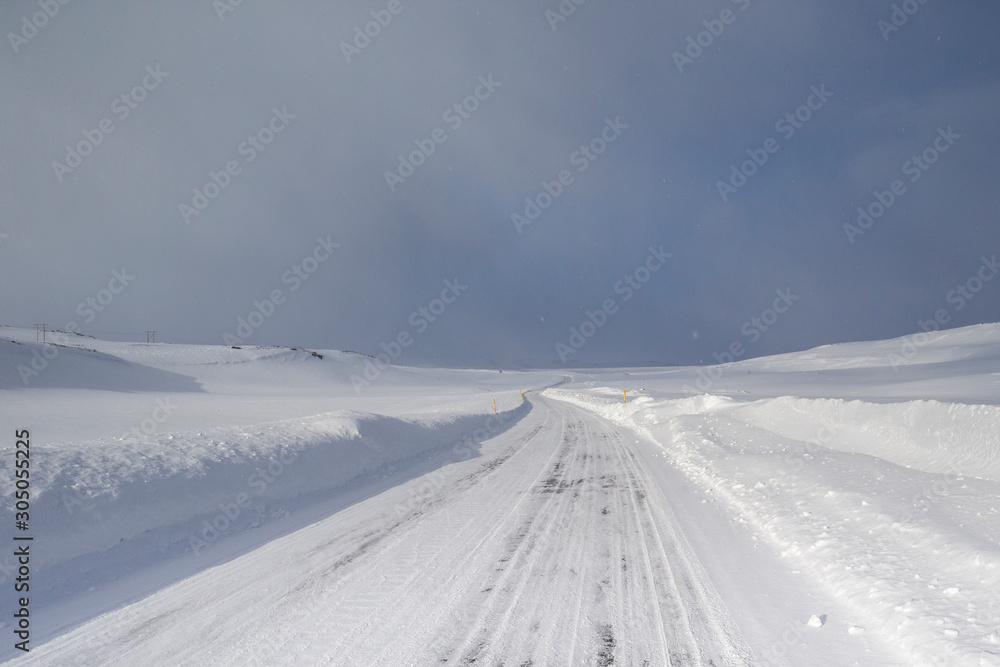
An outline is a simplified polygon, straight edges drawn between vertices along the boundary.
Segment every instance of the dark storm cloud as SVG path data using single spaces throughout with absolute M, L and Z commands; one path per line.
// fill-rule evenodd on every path
M 175 3 L 6 2 L 0 10 L 3 174 L 0 261 L 3 324 L 78 322 L 85 331 L 158 331 L 160 340 L 220 343 L 257 311 L 248 341 L 349 349 L 372 353 L 404 331 L 417 334 L 401 362 L 450 359 L 470 362 L 559 361 L 557 346 L 583 327 L 591 333 L 571 358 L 585 362 L 706 362 L 738 341 L 753 355 L 911 332 L 977 270 L 981 256 L 1000 250 L 996 112 L 1000 98 L 994 29 L 997 10 L 989 3 L 845 3 L 796 2 L 570 3 L 547 2 L 244 2 L 236 6 L 205 1 Z M 986 285 L 951 318 L 950 326 L 995 320 L 999 283 Z M 137 277 L 88 322 L 78 309 L 124 267 Z M 906 189 L 860 236 L 844 230 L 898 179 Z M 959 137 L 912 181 L 906 165 L 949 130 Z M 469 285 L 437 316 L 444 280 Z M 640 268 L 660 245 L 673 256 L 654 272 Z M 97 143 L 69 172 L 66 147 Z M 778 289 L 798 297 L 772 321 Z M 610 298 L 613 313 L 597 313 Z M 518 225 L 512 214 L 536 219 Z

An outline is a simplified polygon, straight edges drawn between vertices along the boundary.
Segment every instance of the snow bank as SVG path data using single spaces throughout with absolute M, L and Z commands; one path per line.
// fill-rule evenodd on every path
M 934 473 L 967 475 L 1000 482 L 1000 407 L 989 405 L 971 405 L 922 400 L 883 404 L 835 399 L 809 399 L 781 397 L 752 403 L 732 411 L 733 417 L 781 436 L 804 442 L 819 441 L 824 447 L 874 456 L 907 467 Z
M 925 400 L 890 403 L 874 403 L 860 400 L 810 399 L 788 396 L 747 402 L 710 394 L 660 401 L 641 395 L 629 398 L 628 403 L 603 397 L 614 395 L 621 399 L 621 390 L 598 387 L 583 392 L 568 390 L 549 390 L 549 394 L 583 405 L 615 422 L 644 426 L 651 422 L 687 414 L 719 414 L 762 429 L 778 437 L 802 443 L 815 443 L 839 451 L 865 454 L 924 472 L 970 476 L 1000 482 L 1000 407 L 992 405 L 974 405 Z
M 548 395 L 581 405 L 662 445 L 665 458 L 705 491 L 707 499 L 722 506 L 789 562 L 791 569 L 809 574 L 850 611 L 850 618 L 835 618 L 809 631 L 844 632 L 844 642 L 876 640 L 896 649 L 900 664 L 977 667 L 1000 664 L 1000 513 L 997 453 L 999 407 L 921 401 L 882 403 L 786 397 L 748 402 L 708 395 L 660 401 L 640 395 L 623 405 L 618 390 L 597 388 L 592 391 L 548 390 Z M 784 647 L 777 645 L 761 657 L 768 664 L 783 664 Z
M 46 548 L 31 562 L 39 571 L 87 554 L 98 553 L 137 537 L 155 535 L 151 548 L 166 550 L 179 541 L 196 552 L 228 532 L 257 524 L 282 503 L 313 493 L 334 489 L 353 479 L 431 452 L 445 450 L 456 462 L 477 455 L 479 443 L 510 426 L 528 408 L 527 404 L 499 415 L 467 415 L 447 418 L 400 419 L 370 414 L 334 412 L 303 420 L 290 420 L 186 434 L 172 433 L 135 440 L 101 440 L 63 447 L 34 444 L 32 451 L 32 535 Z M 0 521 L 13 525 L 13 477 L 0 478 Z

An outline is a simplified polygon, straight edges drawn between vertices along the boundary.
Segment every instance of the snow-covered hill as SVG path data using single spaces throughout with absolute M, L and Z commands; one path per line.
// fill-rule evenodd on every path
M 187 554 L 195 555 L 163 576 L 169 580 L 190 574 L 255 542 L 226 547 L 233 535 L 285 519 L 291 512 L 337 496 L 349 484 L 375 483 L 392 473 L 395 482 L 445 463 L 475 457 L 481 442 L 508 428 L 524 410 L 519 393 L 549 379 L 494 371 L 449 371 L 388 367 L 360 354 L 272 347 L 240 347 L 119 343 L 49 332 L 47 342 L 36 342 L 36 331 L 4 327 L 0 329 L 0 423 L 11 438 L 1 444 L 0 523 L 7 531 L 14 523 L 13 431 L 27 429 L 31 434 L 31 534 L 37 546 L 31 563 L 37 588 L 31 590 L 34 610 L 45 609 L 86 593 L 98 593 L 122 576 L 134 572 L 137 588 L 128 597 L 155 589 L 142 583 L 143 573 Z M 52 614 L 36 611 L 36 638 L 83 619 L 79 609 Z M 17 566 L 10 554 L 0 558 L 0 575 L 8 585 Z M 94 612 L 122 602 L 114 596 L 91 600 Z M 4 618 L 10 618 L 12 597 L 0 598 Z M 254 532 L 272 537 L 283 526 Z
M 672 655 L 674 641 L 699 665 L 690 636 L 715 637 L 717 655 L 746 664 L 859 664 L 998 665 L 1000 652 L 1000 324 L 883 341 L 846 344 L 710 367 L 505 372 L 386 366 L 370 357 L 335 350 L 116 343 L 79 336 L 38 343 L 35 331 L 0 326 L 0 447 L 0 526 L 14 526 L 14 431 L 31 431 L 32 654 L 39 664 L 65 664 L 66 656 L 102 655 L 73 642 L 97 629 L 108 643 L 107 662 L 115 663 L 113 625 L 152 622 L 143 611 L 188 604 L 172 584 L 268 574 L 253 564 L 282 539 L 343 564 L 340 596 L 357 596 L 356 613 L 388 614 L 394 599 L 423 618 L 408 635 L 405 613 L 384 629 L 397 643 L 374 650 L 381 635 L 345 613 L 322 633 L 279 623 L 283 640 L 313 647 L 287 656 L 309 662 L 325 641 L 371 665 L 440 651 L 479 658 L 554 660 L 573 653 L 518 640 L 533 629 L 512 620 L 519 615 L 584 605 L 545 631 L 545 643 L 574 642 L 584 627 L 611 642 L 584 640 L 576 654 L 630 659 Z M 524 569 L 522 599 L 508 591 L 487 595 L 490 633 L 449 634 L 435 623 L 455 624 L 446 604 L 480 619 L 465 578 L 434 577 L 429 570 L 491 554 L 506 544 L 513 550 L 501 558 Z M 238 663 L 248 657 L 233 647 L 244 626 L 220 630 L 217 647 L 191 648 L 182 632 L 165 625 L 132 655 L 187 656 L 184 660 Z M 672 593 L 607 572 L 607 550 L 647 561 L 637 570 L 655 579 L 681 564 L 700 594 Z M 687 606 L 689 634 L 657 634 L 628 614 L 671 614 L 650 604 Z M 572 530 L 601 530 L 602 509 L 635 514 L 636 523 L 609 542 L 578 542 Z M 399 558 L 412 545 L 451 540 L 469 550 L 447 560 L 436 550 L 406 566 L 367 559 Z M 233 596 L 245 614 L 271 614 L 269 604 L 317 605 L 314 594 L 289 598 Z M 389 590 L 350 573 L 384 566 L 402 570 Z M 657 498 L 652 510 L 625 498 L 612 480 L 626 468 L 633 494 Z M 611 606 L 569 590 L 594 585 L 610 596 L 632 596 Z M 0 595 L 4 634 L 10 634 L 13 594 Z M 0 557 L 0 574 L 8 591 L 16 564 L 10 555 Z M 530 499 L 547 489 L 568 494 L 557 506 Z M 678 544 L 650 561 L 653 542 Z M 299 587 L 314 576 L 290 563 Z M 647 546 L 622 544 L 634 528 Z M 421 645 L 421 632 L 441 643 L 433 650 Z M 438 588 L 415 587 L 422 573 Z M 349 635 L 361 642 L 348 650 L 341 639 Z M 0 656 L 16 657 L 9 641 Z

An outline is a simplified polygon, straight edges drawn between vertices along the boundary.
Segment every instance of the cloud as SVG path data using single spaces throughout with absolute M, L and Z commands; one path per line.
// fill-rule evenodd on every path
M 4 242 L 0 247 L 0 291 L 6 323 L 63 322 L 116 266 L 134 266 L 138 277 L 127 295 L 101 314 L 100 331 L 159 331 L 160 340 L 219 342 L 323 235 L 342 246 L 248 341 L 376 351 L 446 279 L 462 278 L 471 288 L 412 348 L 413 360 L 452 357 L 502 363 L 513 359 L 556 360 L 554 345 L 654 243 L 672 250 L 676 261 L 580 351 L 580 360 L 694 362 L 727 345 L 775 289 L 791 287 L 802 293 L 802 302 L 748 353 L 777 352 L 841 340 L 899 335 L 912 331 L 930 303 L 977 263 L 979 250 L 997 246 L 997 135 L 992 129 L 998 94 L 995 41 L 986 26 L 994 9 L 928 4 L 886 42 L 876 25 L 893 3 L 746 2 L 660 4 L 587 2 L 553 30 L 544 13 L 559 3 L 403 2 L 387 22 L 388 3 L 242 3 L 220 17 L 208 2 L 65 5 L 26 43 L 3 54 L 0 140 Z M 945 125 L 961 131 L 963 142 L 853 247 L 844 237 L 843 224 Z M 728 202 L 720 201 L 716 183 L 776 131 L 775 123 L 824 84 L 835 94 Z M 510 219 L 565 169 L 574 182 L 520 235 Z M 570 160 L 618 116 L 629 128 L 582 171 Z M 106 120 L 115 126 L 61 182 L 53 167 Z M 681 74 L 673 56 L 702 31 L 714 29 L 723 9 L 734 17 Z M 444 138 L 393 191 L 385 177 L 437 132 Z M 19 1 L 0 8 L 0 27 L 16 32 L 36 5 Z M 991 319 L 1000 296 L 985 292 L 955 324 Z M 187 225 L 180 208 L 219 180 L 228 182 Z M 170 73 L 135 100 L 151 67 Z M 280 132 L 267 131 L 277 108 L 294 116 Z M 482 79 L 499 82 L 486 97 Z

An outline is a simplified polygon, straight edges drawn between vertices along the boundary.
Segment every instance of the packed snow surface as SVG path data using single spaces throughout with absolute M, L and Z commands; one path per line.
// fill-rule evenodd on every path
M 0 555 L 2 659 L 24 664 L 635 665 L 1000 665 L 1000 325 L 985 325 L 901 339 L 847 344 L 711 367 L 525 371 L 420 369 L 386 365 L 363 355 L 332 350 L 113 343 L 76 335 L 36 342 L 36 332 L 0 326 L 0 420 L 3 426 L 0 525 L 14 533 L 14 431 L 31 431 L 31 652 L 15 650 L 12 548 Z

